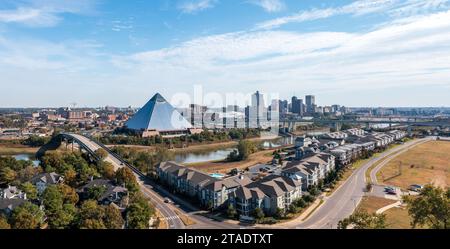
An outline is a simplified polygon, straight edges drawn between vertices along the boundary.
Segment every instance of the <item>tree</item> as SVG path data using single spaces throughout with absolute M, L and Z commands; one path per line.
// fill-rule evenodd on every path
M 114 167 L 110 162 L 104 161 L 100 164 L 100 172 L 102 175 L 104 177 L 110 180 L 114 179 L 115 175 Z
M 101 185 L 99 186 L 94 186 L 88 189 L 87 192 L 89 199 L 91 199 L 98 200 L 105 192 L 107 188 L 106 187 L 106 186 Z
M 72 204 L 64 204 L 60 209 L 56 210 L 56 211 L 48 221 L 50 228 L 55 229 L 63 229 L 72 227 L 74 225 L 77 218 L 78 212 L 77 208 Z
M 279 219 L 286 217 L 285 216 L 285 214 L 284 209 L 278 207 L 276 208 L 275 217 Z
M 368 211 L 363 210 L 361 211 L 357 211 L 351 215 L 351 216 L 340 221 L 339 220 L 338 227 L 340 229 L 346 229 L 351 225 L 355 229 L 382 229 L 386 228 L 386 218 L 384 214 L 374 214 L 376 213 L 370 214 L 366 212 Z
M 75 189 L 65 184 L 58 184 L 57 187 L 63 198 L 63 202 L 66 204 L 74 204 L 74 205 L 79 202 L 79 197 Z
M 12 228 L 17 229 L 35 229 L 39 228 L 43 221 L 44 216 L 44 212 L 36 205 L 29 202 L 25 202 L 25 203 L 15 208 L 12 213 L 11 218 L 11 224 Z
M 140 193 L 135 193 L 131 200 L 131 203 L 127 209 L 126 212 L 128 228 L 135 229 L 149 229 L 149 222 L 150 218 L 154 215 L 154 209 L 150 206 L 148 202 Z
M 11 227 L 6 218 L 2 215 L 0 215 L 0 230 L 5 229 L 10 229 Z
M 254 143 L 250 141 L 246 140 L 240 140 L 238 144 L 239 159 L 242 160 L 243 160 L 247 159 L 249 155 L 255 152 L 256 152 L 257 149 Z
M 126 167 L 121 167 L 123 168 L 118 169 L 115 176 L 116 182 L 119 184 L 125 184 L 125 185 L 128 189 L 131 192 L 135 192 L 138 190 L 138 186 L 135 175 L 134 174 L 130 169 Z
M 230 219 L 231 219 L 235 218 L 237 214 L 237 212 L 233 205 L 231 204 L 228 205 L 227 214 Z
M 15 171 L 8 167 L 6 167 L 0 169 L 0 184 L 4 184 L 6 185 L 11 183 L 16 179 L 17 175 L 17 174 Z
M 445 191 L 441 188 L 427 185 L 422 190 L 419 196 L 415 198 L 413 197 L 406 197 L 405 201 L 408 205 L 408 210 L 409 214 L 412 218 L 411 224 L 414 228 L 417 226 L 428 226 L 434 229 L 446 229 L 450 228 L 450 188 Z
M 304 199 L 300 198 L 299 198 L 295 200 L 294 200 L 293 204 L 297 207 L 301 208 L 305 208 L 307 204 Z
M 100 148 L 96 150 L 95 153 L 100 159 L 101 160 L 105 160 L 103 159 L 107 158 L 108 154 L 108 152 L 102 148 Z
M 20 187 L 21 190 L 26 194 L 28 199 L 35 200 L 38 198 L 38 191 L 36 187 L 32 184 L 29 182 L 25 182 L 27 183 L 23 183 Z
M 265 216 L 264 212 L 261 208 L 257 207 L 258 208 L 255 208 L 253 212 L 253 216 L 258 220 L 260 220 L 264 218 Z
M 122 228 L 124 224 L 124 220 L 122 217 L 121 212 L 117 208 L 112 205 L 110 205 L 105 207 L 105 212 L 104 223 L 107 229 L 120 229 Z
M 86 229 L 105 229 L 106 227 L 103 221 L 105 214 L 103 207 L 99 206 L 96 201 L 92 200 L 88 200 L 84 202 L 83 202 L 80 208 L 80 213 L 79 228 Z

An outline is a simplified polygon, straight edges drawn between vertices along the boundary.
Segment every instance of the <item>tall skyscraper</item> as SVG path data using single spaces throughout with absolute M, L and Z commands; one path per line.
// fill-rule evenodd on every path
M 261 94 L 258 90 L 256 93 L 252 95 L 252 106 L 250 116 L 253 116 L 250 121 L 251 122 L 254 120 L 256 120 L 256 124 L 258 128 L 259 127 L 261 126 L 261 120 L 266 116 L 263 94 Z
M 303 115 L 303 100 L 301 99 L 299 99 L 295 96 L 292 97 L 292 102 L 291 104 L 292 108 L 291 112 L 299 115 Z
M 315 96 L 313 95 L 307 95 L 305 96 L 306 106 L 306 111 L 311 114 L 315 112 Z

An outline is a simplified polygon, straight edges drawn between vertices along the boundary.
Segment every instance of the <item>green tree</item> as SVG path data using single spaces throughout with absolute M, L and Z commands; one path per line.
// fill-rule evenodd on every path
M 118 209 L 112 205 L 109 205 L 104 208 L 105 212 L 104 223 L 107 229 L 120 229 L 122 228 L 124 224 L 124 220 L 119 209 Z
M 412 218 L 411 224 L 413 227 L 420 226 L 428 226 L 434 229 L 446 229 L 450 228 L 450 204 L 449 200 L 450 196 L 450 188 L 445 191 L 441 188 L 427 185 L 422 190 L 419 196 L 415 197 L 406 197 L 405 201 L 408 205 L 408 210 L 409 214 Z
M 12 228 L 17 229 L 36 229 L 40 227 L 43 221 L 44 216 L 44 212 L 36 205 L 29 202 L 25 202 L 25 203 L 15 208 L 12 213 L 11 218 L 11 224 Z
M 131 202 L 126 211 L 127 222 L 128 224 L 128 228 L 135 229 L 149 229 L 149 222 L 150 218 L 154 215 L 154 209 L 148 202 L 140 193 L 136 193 L 131 199 Z
M 17 175 L 17 174 L 15 171 L 8 167 L 6 167 L 0 169 L 0 184 L 4 184 L 5 185 L 10 184 L 16 179 Z
M 102 185 L 103 186 L 94 186 L 88 189 L 88 191 L 87 191 L 89 199 L 97 200 L 105 193 L 106 189 L 106 187 Z
M 376 213 L 370 214 L 366 212 L 368 211 L 363 210 L 362 211 L 358 211 L 354 213 L 349 217 L 339 221 L 338 226 L 339 229 L 346 229 L 350 226 L 353 226 L 354 229 L 382 229 L 386 228 L 386 218 L 384 214 L 374 214 Z
M 77 209 L 73 204 L 64 204 L 60 209 L 56 210 L 48 220 L 48 221 L 50 228 L 55 229 L 62 229 L 71 228 L 75 223 L 77 219 L 78 210 Z
M 26 183 L 21 184 L 20 189 L 26 194 L 28 199 L 35 200 L 38 198 L 38 191 L 36 187 L 32 184 L 30 182 L 26 182 Z
M 255 208 L 253 212 L 253 216 L 258 220 L 260 220 L 264 218 L 265 216 L 264 212 L 261 208 L 257 207 L 258 208 Z
M 228 205 L 227 214 L 230 219 L 231 219 L 235 218 L 237 214 L 237 212 L 233 205 L 231 204 Z
M 246 140 L 240 140 L 238 144 L 239 159 L 242 160 L 243 160 L 247 159 L 249 155 L 255 152 L 256 152 L 257 148 L 255 144 L 253 142 Z

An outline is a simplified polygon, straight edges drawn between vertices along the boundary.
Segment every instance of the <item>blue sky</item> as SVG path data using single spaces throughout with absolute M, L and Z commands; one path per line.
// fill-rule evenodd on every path
M 248 93 L 258 90 L 268 93 L 278 93 L 283 99 L 295 95 L 315 94 L 320 105 L 342 104 L 349 106 L 450 106 L 450 0 L 369 0 L 347 1 L 287 0 L 104 0 L 1 0 L 0 8 L 0 107 L 35 106 L 66 106 L 75 101 L 80 106 L 140 106 L 157 91 L 170 99 L 180 93 L 193 93 L 193 85 L 201 85 L 205 92 L 231 93 L 236 92 Z

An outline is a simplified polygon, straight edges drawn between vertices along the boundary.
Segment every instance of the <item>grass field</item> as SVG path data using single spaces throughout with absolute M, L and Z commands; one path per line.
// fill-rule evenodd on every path
M 392 208 L 385 211 L 387 227 L 391 229 L 408 229 L 412 228 L 411 225 L 411 218 L 408 213 L 408 210 L 404 207 L 395 207 L 397 208 Z
M 364 196 L 357 208 L 359 210 L 365 210 L 369 213 L 374 213 L 379 209 L 388 205 L 395 203 L 397 201 L 379 197 L 371 196 Z
M 450 180 L 450 142 L 446 141 L 431 141 L 417 146 L 399 155 L 391 161 L 378 172 L 377 177 L 378 181 L 388 185 L 392 185 L 407 189 L 412 184 L 419 184 L 423 185 L 428 184 L 432 184 L 436 186 L 445 187 L 449 186 Z

